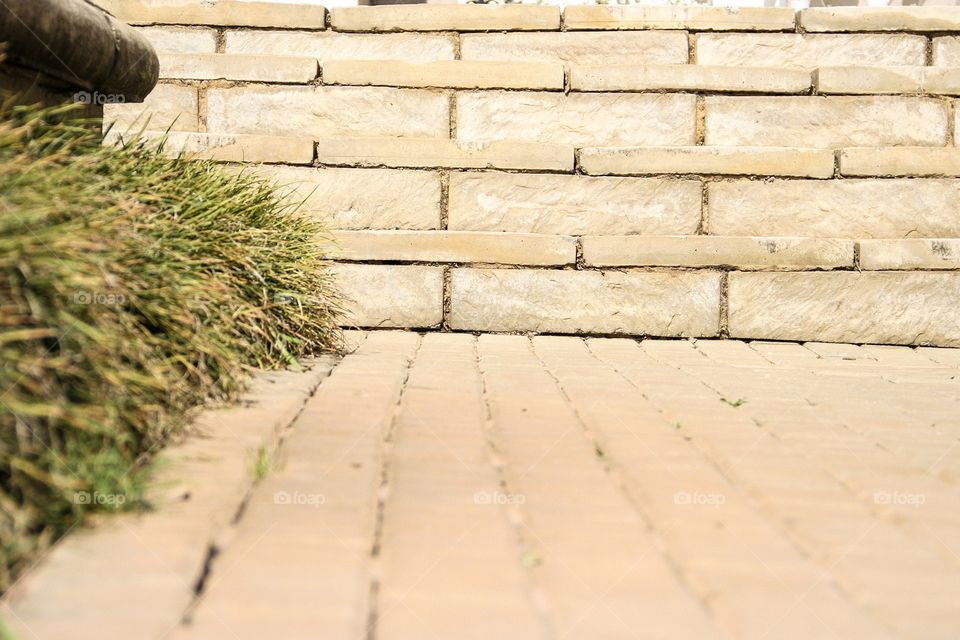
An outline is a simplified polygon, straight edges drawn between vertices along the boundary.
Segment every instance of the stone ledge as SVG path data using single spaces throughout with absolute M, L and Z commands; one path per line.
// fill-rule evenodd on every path
M 538 266 L 573 265 L 576 261 L 576 240 L 569 236 L 486 232 L 426 231 L 339 231 L 334 233 L 334 238 L 340 249 L 336 258 L 345 260 L 376 261 L 478 263 Z
M 579 150 L 579 161 L 581 170 L 590 175 L 699 174 L 785 176 L 828 178 L 834 174 L 834 155 L 833 150 L 767 147 L 725 147 L 690 146 L 686 147 L 589 147 Z
M 743 270 L 777 269 L 788 270 L 829 269 L 853 266 L 855 243 L 851 240 L 786 237 L 647 236 L 587 236 L 582 239 L 584 263 L 591 266 L 650 266 L 713 267 L 728 266 Z
M 125 141 L 129 142 L 140 135 L 147 140 L 157 140 L 166 137 L 165 151 L 172 156 L 183 154 L 192 159 L 205 159 L 223 162 L 272 163 L 307 165 L 313 163 L 314 147 L 313 141 L 301 138 L 239 134 L 146 131 L 141 134 L 135 133 L 131 137 L 123 133 L 111 131 L 104 142 L 108 143 Z
M 457 140 L 421 138 L 339 138 L 321 140 L 318 146 L 318 159 L 323 164 L 337 166 L 372 166 L 422 168 L 488 168 L 571 172 L 574 167 L 574 148 L 569 145 L 552 144 L 523 141 L 503 141 L 473 142 Z
M 293 56 L 271 56 L 236 54 L 185 54 L 165 53 L 160 56 L 160 73 L 162 78 L 173 79 L 216 80 L 220 79 L 228 80 L 279 83 L 305 84 L 317 79 L 319 66 L 316 58 Z
M 811 72 L 799 69 L 785 69 L 769 67 L 731 67 L 683 64 L 675 65 L 648 65 L 617 64 L 613 65 L 573 65 L 570 71 L 570 87 L 576 91 L 653 91 L 666 90 L 732 92 L 781 93 L 803 93 L 810 90 L 812 83 Z
M 954 148 L 898 147 L 868 148 L 842 148 L 839 153 L 839 166 L 840 174 L 846 176 L 915 176 L 919 177 L 960 176 L 960 149 Z
M 701 31 L 776 31 L 793 30 L 795 26 L 795 12 L 789 8 L 746 8 L 694 6 L 607 6 L 573 5 L 564 8 L 564 27 L 570 30 L 682 29 Z
M 960 12 L 956 7 L 944 6 L 927 6 L 923 7 L 858 7 L 814 8 L 802 10 L 799 14 L 799 23 L 806 31 L 817 32 L 897 31 L 930 32 L 960 31 Z
M 519 5 L 501 6 L 432 4 L 428 5 L 403 5 L 360 7 L 336 7 L 331 10 L 331 27 L 339 31 L 369 31 L 373 32 L 398 31 L 479 31 L 502 30 L 556 30 L 560 28 L 560 9 L 556 6 Z
M 564 86 L 564 69 L 559 63 L 527 62 L 464 61 L 459 60 L 416 63 L 391 60 L 331 60 L 323 64 L 323 80 L 325 84 L 390 86 L 397 87 L 439 87 L 475 89 L 531 89 L 562 90 Z
M 347 312 L 340 322 L 345 326 L 397 328 L 430 328 L 439 326 L 443 316 L 443 271 L 442 267 L 351 264 L 332 264 L 330 270 L 338 286 L 345 297 Z
M 867 34 L 721 33 L 713 34 L 701 33 L 696 35 L 696 64 L 727 66 L 760 66 L 810 68 L 829 65 L 926 65 L 927 40 L 924 36 L 899 33 Z
M 915 269 L 960 270 L 960 239 L 954 238 L 938 239 L 860 240 L 860 265 L 863 270 L 910 270 Z
M 820 67 L 815 74 L 817 92 L 833 94 L 915 94 L 922 93 L 936 95 L 960 95 L 960 68 L 907 66 L 888 67 L 868 66 L 848 66 L 838 67 Z
M 230 0 L 220 0 L 213 4 L 204 4 L 188 0 L 177 3 L 152 4 L 141 0 L 94 0 L 100 5 L 121 20 L 134 25 L 168 24 L 175 25 L 203 25 L 233 27 L 247 26 L 252 27 L 270 27 L 306 30 L 325 30 L 326 9 L 318 5 L 281 4 L 269 2 L 253 2 Z

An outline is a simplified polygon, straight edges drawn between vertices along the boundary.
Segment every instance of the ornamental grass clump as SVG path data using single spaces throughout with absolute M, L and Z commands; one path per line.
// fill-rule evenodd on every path
M 205 402 L 234 399 L 250 369 L 295 365 L 298 356 L 338 347 L 338 302 L 318 239 L 324 230 L 280 200 L 270 185 L 246 172 L 228 171 L 214 163 L 167 157 L 159 147 L 142 144 L 102 147 L 94 122 L 71 120 L 70 109 L 7 108 L 0 115 L 0 542 L 0 593 L 6 588 L 31 558 L 91 512 L 136 506 L 146 464 L 157 448 L 184 426 L 186 411 Z

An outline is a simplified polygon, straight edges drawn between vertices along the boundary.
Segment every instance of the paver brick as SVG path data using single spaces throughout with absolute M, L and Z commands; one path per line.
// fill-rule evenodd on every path
M 557 6 L 541 5 L 454 5 L 431 6 L 403 5 L 367 7 L 336 7 L 331 10 L 331 26 L 340 31 L 487 31 L 512 30 L 541 30 L 560 29 L 560 10 Z
M 902 147 L 868 148 L 847 148 L 839 151 L 839 172 L 845 176 L 960 176 L 960 151 L 955 148 L 921 148 Z
M 696 64 L 724 66 L 763 66 L 811 68 L 828 65 L 872 65 L 887 66 L 908 65 L 923 66 L 926 62 L 926 39 L 922 36 L 902 34 L 697 34 L 696 39 Z
M 564 70 L 559 64 L 540 62 L 512 62 L 508 64 L 492 61 L 474 61 L 454 60 L 417 63 L 387 60 L 332 60 L 323 65 L 323 81 L 327 84 L 395 86 L 400 87 L 440 87 L 489 89 L 494 88 L 519 89 L 549 89 L 562 90 L 564 86 Z
M 686 29 L 700 31 L 771 31 L 792 30 L 795 25 L 794 10 L 789 8 L 719 7 L 690 5 L 658 6 L 626 5 L 569 5 L 564 9 L 564 24 L 567 29 Z
M 810 8 L 802 10 L 799 15 L 799 24 L 809 32 L 834 31 L 850 32 L 863 31 L 908 31 L 929 32 L 960 31 L 960 17 L 952 7 L 940 6 L 930 6 L 894 7 L 848 7 Z
M 786 176 L 830 178 L 834 172 L 834 154 L 832 150 L 814 149 L 762 147 L 714 147 L 704 146 L 662 147 L 586 147 L 579 151 L 579 162 L 584 173 L 595 175 L 695 174 Z
M 373 327 L 434 327 L 441 323 L 443 312 L 443 276 L 441 267 L 360 264 L 334 264 L 330 269 L 341 292 L 345 297 L 346 313 L 340 323 L 346 326 Z
M 943 239 L 926 239 L 866 240 L 860 241 L 860 263 L 862 269 L 869 270 L 960 269 L 960 239 L 945 238 Z
M 255 2 L 231 0 L 221 0 L 215 3 L 201 4 L 187 1 L 154 3 L 141 0 L 97 0 L 97 2 L 122 21 L 132 24 L 154 24 L 230 26 L 273 27 L 297 29 L 325 29 L 326 8 L 313 4 L 280 4 L 269 2 Z
M 461 38 L 461 59 L 467 60 L 531 61 L 560 62 L 572 64 L 609 64 L 611 51 L 616 51 L 618 55 L 635 63 L 666 64 L 680 64 L 688 62 L 688 46 L 685 34 L 678 32 L 659 32 L 649 31 L 639 32 L 605 33 L 571 32 L 566 31 L 557 33 L 464 34 Z
M 648 91 L 671 90 L 719 92 L 796 93 L 806 93 L 811 88 L 811 75 L 809 71 L 790 68 L 780 69 L 765 67 L 731 67 L 681 64 L 668 65 L 607 64 L 573 65 L 570 71 L 570 86 L 574 91 Z
M 307 57 L 243 55 L 226 54 L 168 53 L 160 56 L 160 74 L 162 78 L 208 80 L 226 79 L 230 80 L 279 83 L 306 84 L 318 77 L 318 64 L 316 59 Z
M 228 30 L 225 35 L 224 50 L 229 54 L 287 55 L 316 57 L 321 63 L 331 60 L 362 60 L 385 59 L 421 62 L 440 60 L 453 60 L 455 56 L 455 46 L 453 37 L 445 34 L 405 33 L 377 34 L 365 34 L 326 32 L 259 30 Z

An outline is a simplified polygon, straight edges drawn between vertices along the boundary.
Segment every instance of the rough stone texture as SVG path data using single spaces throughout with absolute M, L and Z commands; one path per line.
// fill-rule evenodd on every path
M 816 70 L 817 88 L 820 93 L 857 94 L 915 93 L 921 91 L 925 74 L 923 67 L 825 66 Z
M 154 27 L 141 27 L 136 30 L 146 37 L 159 53 L 172 52 L 183 54 L 194 53 L 214 53 L 216 49 L 216 32 L 213 28 L 196 27 L 156 26 Z M 163 55 L 160 55 L 161 63 L 163 62 Z
M 529 174 L 471 173 L 451 173 L 449 188 L 449 228 L 462 230 L 573 234 L 678 234 L 695 233 L 700 221 L 701 188 L 698 180 L 624 178 L 599 178 L 580 176 L 556 176 Z
M 840 164 L 839 169 L 841 174 L 847 176 L 960 176 L 960 151 L 955 148 L 899 147 L 887 148 L 852 148 L 842 149 L 839 154 Z
M 692 267 L 729 266 L 744 270 L 767 269 L 799 270 L 810 269 L 826 269 L 853 266 L 854 242 L 850 240 L 826 239 L 688 236 L 671 237 L 617 236 L 588 236 L 583 238 L 583 257 L 585 264 L 593 266 L 669 266 Z
M 345 304 L 347 311 L 340 323 L 345 326 L 374 327 L 402 327 L 417 328 L 436 327 L 441 323 L 443 312 L 443 273 L 441 267 L 349 264 L 336 264 L 331 266 L 331 271 L 340 290 L 347 300 Z
M 933 39 L 933 64 L 937 66 L 952 67 L 960 67 L 960 36 L 948 36 L 944 37 L 938 37 Z
M 611 52 L 615 51 L 619 58 L 638 64 L 646 63 L 657 64 L 686 63 L 688 59 L 688 46 L 685 34 L 678 32 L 655 32 L 591 33 L 561 32 L 556 33 L 467 34 L 461 37 L 461 58 L 465 60 L 487 60 L 564 62 L 574 64 L 601 64 L 610 62 Z
M 921 91 L 932 94 L 951 95 L 960 95 L 960 69 L 956 68 L 928 68 L 923 69 L 923 79 Z
M 152 130 L 198 131 L 198 96 L 196 87 L 179 86 L 167 84 L 158 84 L 143 103 L 129 104 L 104 104 L 104 126 L 112 125 L 118 133 L 129 133 L 148 127 Z
M 236 134 L 217 134 L 178 132 L 167 134 L 165 149 L 171 156 L 183 152 L 194 159 L 207 159 L 225 162 L 268 163 L 280 163 L 298 165 L 312 164 L 314 154 L 314 146 L 311 140 L 301 138 Z M 165 132 L 144 132 L 146 138 L 159 138 L 164 136 Z
M 447 137 L 449 130 L 449 102 L 446 96 L 419 90 L 370 87 L 265 87 L 250 86 L 208 90 L 208 131 L 313 137 L 315 139 L 340 136 L 398 136 Z
M 155 2 L 145 2 L 141 0 L 96 0 L 97 4 L 101 5 L 122 21 L 132 24 L 156 24 L 269 27 L 309 29 L 325 29 L 326 8 L 315 4 L 279 4 L 272 2 L 257 2 L 230 0 L 220 0 L 215 3 L 198 3 L 191 0 Z
M 790 8 L 754 8 L 691 6 L 645 6 L 637 5 L 627 6 L 605 5 L 569 5 L 564 9 L 564 24 L 567 29 L 686 29 L 706 31 L 767 31 L 792 30 L 795 25 L 794 11 Z
M 926 39 L 921 36 L 897 34 L 815 34 L 811 35 L 791 34 L 698 34 L 696 38 L 696 63 L 722 66 L 727 65 L 793 67 L 811 68 L 826 65 L 876 65 L 883 66 L 914 65 L 923 66 L 926 61 Z
M 960 270 L 960 239 L 952 238 L 939 239 L 877 240 L 865 240 L 860 242 L 860 265 L 863 270 L 900 270 L 923 269 L 941 269 Z
M 720 275 L 714 272 L 662 272 L 658 273 L 543 270 L 454 269 L 452 273 L 450 327 L 456 329 L 487 331 L 523 331 L 600 334 L 643 334 L 663 336 L 708 336 L 717 334 L 719 323 Z
M 600 65 L 573 65 L 570 71 L 570 85 L 572 90 L 587 91 L 646 91 L 671 90 L 725 92 L 805 93 L 811 88 L 811 72 L 801 69 L 777 69 L 765 67 L 722 67 L 699 65 L 659 65 L 604 64 Z
M 256 56 L 221 54 L 175 54 L 169 53 L 160 57 L 160 72 L 162 78 L 209 80 L 222 79 L 244 81 L 305 84 L 317 78 L 319 69 L 316 58 L 287 56 Z
M 457 138 L 469 140 L 512 139 L 572 144 L 580 146 L 597 145 L 682 145 L 695 143 L 696 96 L 683 94 L 570 94 L 519 92 L 460 93 L 457 97 Z
M 477 31 L 500 30 L 543 30 L 560 29 L 560 8 L 555 6 L 519 5 L 502 6 L 492 5 L 438 5 L 401 5 L 366 7 L 336 7 L 331 10 L 331 27 L 339 31 Z
M 574 238 L 568 236 L 529 234 L 440 231 L 344 231 L 336 233 L 334 237 L 340 249 L 337 254 L 338 259 L 364 261 L 441 262 L 545 266 L 572 265 L 576 260 L 576 243 Z
M 527 62 L 517 62 L 506 64 L 494 61 L 440 61 L 417 63 L 387 60 L 341 61 L 328 61 L 323 66 L 323 80 L 325 84 L 364 85 L 376 85 L 406 87 L 500 88 L 517 89 L 551 89 L 562 90 L 564 86 L 564 69 L 559 63 Z
M 599 147 L 581 149 L 579 155 L 580 166 L 584 173 L 595 175 L 632 175 L 677 173 L 682 174 L 705 174 L 795 176 L 824 178 L 831 177 L 834 172 L 834 153 L 830 150 L 762 147 L 716 147 L 694 146 L 688 147 Z
M 896 179 L 888 180 L 851 179 L 838 181 L 777 180 L 761 182 L 740 180 L 710 184 L 708 188 L 709 233 L 719 235 L 799 236 L 856 238 L 949 237 L 960 236 L 960 216 L 943 215 L 945 211 L 960 211 L 960 181 L 929 179 Z
M 908 31 L 927 32 L 960 31 L 960 16 L 955 7 L 945 6 L 905 7 L 838 7 L 805 9 L 799 13 L 799 23 L 805 30 L 813 32 L 848 31 Z
M 824 97 L 817 96 L 797 97 L 722 97 L 706 97 L 705 144 L 721 146 L 789 146 L 801 141 L 807 147 L 832 148 L 846 146 L 942 146 L 947 142 L 948 129 L 946 105 L 938 99 L 889 96 L 849 97 L 844 96 Z
M 369 138 L 363 139 L 341 138 L 322 140 L 318 143 L 318 158 L 321 163 L 331 165 L 413 167 L 524 169 L 551 171 L 572 171 L 574 166 L 574 150 L 571 146 L 530 142 L 496 141 L 479 142 L 458 140 L 426 139 Z
M 324 32 L 242 30 L 230 30 L 225 33 L 225 52 L 267 55 L 287 55 L 316 57 L 322 62 L 329 60 L 370 59 L 388 59 L 421 62 L 437 60 L 453 60 L 455 48 L 453 37 L 448 35 L 407 33 L 395 34 L 356 34 Z
M 257 171 L 269 178 L 287 194 L 291 203 L 302 203 L 301 211 L 317 218 L 331 229 L 437 229 L 440 224 L 440 179 L 436 173 L 385 169 L 313 168 L 287 167 L 264 167 Z
M 832 272 L 811 274 L 783 273 L 732 273 L 729 277 L 729 331 L 731 336 L 783 340 L 809 339 L 814 336 L 820 341 L 960 346 L 960 273 L 904 273 Z

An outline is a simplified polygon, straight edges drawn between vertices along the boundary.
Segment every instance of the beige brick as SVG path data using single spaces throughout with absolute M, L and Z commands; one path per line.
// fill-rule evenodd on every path
M 387 169 L 313 168 L 273 166 L 257 170 L 277 185 L 290 202 L 302 204 L 300 210 L 323 222 L 329 229 L 437 229 L 440 224 L 440 201 L 441 191 L 439 175 L 432 172 Z
M 249 86 L 208 90 L 208 131 L 300 136 L 318 138 L 341 136 L 404 136 L 447 137 L 449 133 L 449 102 L 446 96 L 419 90 L 370 87 L 276 87 Z
M 219 54 L 167 54 L 160 57 L 160 75 L 164 78 L 208 80 L 222 79 L 259 82 L 298 83 L 304 84 L 318 78 L 318 64 L 316 58 L 302 57 Z
M 758 175 L 828 178 L 834 174 L 834 154 L 831 150 L 763 147 L 719 147 L 693 146 L 687 147 L 605 147 L 584 148 L 580 150 L 580 167 L 586 174 L 599 175 L 688 174 Z
M 923 81 L 921 89 L 925 93 L 945 95 L 960 95 L 960 68 L 942 68 L 928 67 L 923 70 Z
M 722 97 L 706 97 L 705 144 L 721 146 L 789 146 L 800 141 L 807 147 L 830 148 L 845 146 L 943 146 L 947 139 L 947 111 L 944 102 L 935 99 L 893 96 L 837 97 L 808 96 L 800 97 Z
M 677 234 L 694 233 L 700 223 L 701 191 L 700 181 L 651 178 L 600 178 L 579 176 L 485 173 L 451 173 L 449 187 L 449 228 L 461 230 L 573 234 Z
M 946 36 L 942 37 L 933 38 L 933 65 L 948 67 L 956 67 L 960 66 L 960 36 Z
M 716 336 L 719 326 L 720 276 L 714 272 L 664 272 L 658 273 L 515 269 L 454 269 L 452 273 L 450 327 L 457 329 L 488 331 L 528 331 L 541 332 L 679 336 Z
M 926 39 L 921 36 L 897 34 L 700 34 L 696 36 L 696 60 L 698 64 L 725 66 L 741 65 L 748 66 L 800 67 L 809 68 L 827 65 L 872 65 L 885 66 L 914 65 L 921 66 L 926 63 Z
M 951 346 L 960 346 L 960 273 L 906 273 L 830 272 L 826 273 L 732 273 L 729 277 L 729 330 L 731 337 L 788 340 L 815 340 L 827 342 L 854 342 Z
M 301 138 L 235 134 L 215 134 L 188 132 L 145 131 L 142 138 L 158 140 L 165 137 L 165 151 L 171 155 L 184 154 L 191 158 L 208 159 L 225 162 L 311 164 L 314 156 L 314 146 L 312 141 Z M 116 131 L 106 138 L 108 142 L 130 138 L 121 131 Z M 134 138 L 139 131 L 130 133 Z
M 687 63 L 688 59 L 688 45 L 686 35 L 680 32 L 643 31 L 604 34 L 576 32 L 543 33 L 467 34 L 461 37 L 461 58 L 465 60 L 488 60 L 561 62 L 573 64 L 598 64 L 609 63 L 613 51 L 620 58 L 638 64 L 648 63 L 655 64 Z
M 442 320 L 443 308 L 443 276 L 441 267 L 349 264 L 335 264 L 331 269 L 338 287 L 348 300 L 346 304 L 347 312 L 341 323 L 346 326 L 375 327 L 404 327 L 417 328 L 438 326 Z
M 529 62 L 517 62 L 506 64 L 494 61 L 439 61 L 420 63 L 386 60 L 335 60 L 323 64 L 323 80 L 325 84 L 364 85 L 375 85 L 405 87 L 501 88 L 518 89 L 555 89 L 560 90 L 564 88 L 564 69 L 559 63 Z
M 853 266 L 854 241 L 833 239 L 689 236 L 656 237 L 634 236 L 588 236 L 583 238 L 583 257 L 586 264 L 593 266 L 670 266 L 693 267 L 728 266 L 747 270 L 776 268 L 787 270 L 820 269 Z
M 567 236 L 505 233 L 442 231 L 344 231 L 334 234 L 340 249 L 339 258 L 358 261 L 443 262 L 549 266 L 572 264 L 576 262 L 576 244 L 574 238 Z
M 885 238 L 906 236 L 941 237 L 960 236 L 960 217 L 944 216 L 943 211 L 960 211 L 960 181 L 929 179 L 893 179 L 889 180 L 849 179 L 840 181 L 786 180 L 757 181 L 739 180 L 710 184 L 708 188 L 709 233 L 719 235 L 788 236 Z
M 753 8 L 700 6 L 582 5 L 570 5 L 564 9 L 564 24 L 567 29 L 686 29 L 702 31 L 768 31 L 791 30 L 795 27 L 794 12 L 791 8 Z
M 555 30 L 560 28 L 560 11 L 558 7 L 545 5 L 512 5 L 508 6 L 437 4 L 433 5 L 407 5 L 347 7 L 336 7 L 331 10 L 331 26 L 338 31 L 467 31 L 510 30 Z
M 273 2 L 255 2 L 231 0 L 220 0 L 215 3 L 201 3 L 190 1 L 154 3 L 141 0 L 96 0 L 119 19 L 130 24 L 163 24 L 186 25 L 192 24 L 228 27 L 235 26 L 268 27 L 310 29 L 325 29 L 326 11 L 324 7 L 314 4 L 280 4 Z
M 853 94 L 916 93 L 920 91 L 923 84 L 924 74 L 922 67 L 916 67 L 828 66 L 819 68 L 816 72 L 817 90 L 822 93 Z
M 530 169 L 550 171 L 572 171 L 574 166 L 574 149 L 570 146 L 529 142 L 503 141 L 478 142 L 457 140 L 402 138 L 342 138 L 321 140 L 318 145 L 318 159 L 323 164 L 346 166 L 374 166 L 407 167 Z
M 142 103 L 130 104 L 104 104 L 104 126 L 112 124 L 119 133 L 128 133 L 148 127 L 152 130 L 198 131 L 198 96 L 196 87 L 158 84 Z
M 955 8 L 946 6 L 899 7 L 844 7 L 814 8 L 802 10 L 799 15 L 799 23 L 806 31 L 815 32 L 845 31 L 849 32 L 866 31 L 906 31 L 929 32 L 952 31 L 960 30 L 960 15 Z
M 863 270 L 901 270 L 924 269 L 943 269 L 960 270 L 960 238 L 940 239 L 865 240 L 860 242 L 860 265 Z
M 457 99 L 457 137 L 466 140 L 510 139 L 572 144 L 577 146 L 596 145 L 674 145 L 695 144 L 696 96 L 687 94 L 572 94 L 515 92 L 487 92 L 458 94 Z
M 840 150 L 840 173 L 845 176 L 960 176 L 960 151 L 955 148 L 898 147 L 886 148 L 849 148 Z
M 722 67 L 699 65 L 658 65 L 606 64 L 602 65 L 573 65 L 570 71 L 570 89 L 582 91 L 644 91 L 667 90 L 736 92 L 804 93 L 811 88 L 811 73 L 801 69 L 778 69 L 766 67 Z
M 437 60 L 453 60 L 455 56 L 455 46 L 453 37 L 446 34 L 399 33 L 395 34 L 356 34 L 327 32 L 244 30 L 228 30 L 225 36 L 225 52 L 270 55 L 287 55 L 316 57 L 322 62 L 331 60 L 368 59 L 386 59 L 422 62 Z
M 213 28 L 193 27 L 178 27 L 174 26 L 168 27 L 156 26 L 152 27 L 142 27 L 135 29 L 147 38 L 156 50 L 161 53 L 172 52 L 184 54 L 191 53 L 214 53 L 216 49 L 216 32 Z

